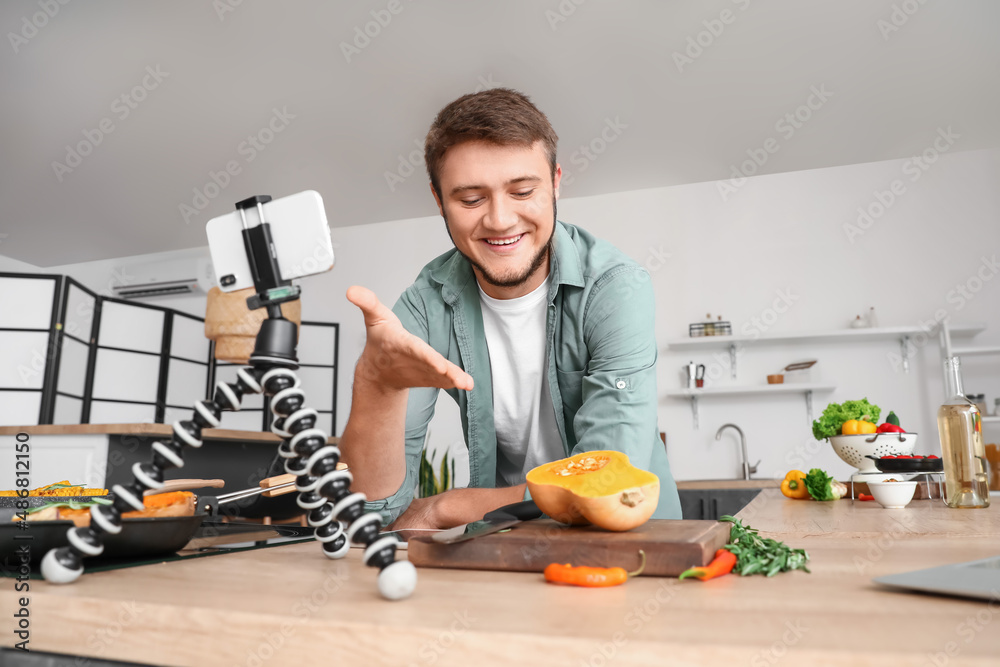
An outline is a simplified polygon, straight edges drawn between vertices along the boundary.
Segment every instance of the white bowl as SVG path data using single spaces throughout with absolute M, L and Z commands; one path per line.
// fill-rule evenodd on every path
M 881 481 L 879 482 L 869 481 L 868 486 L 875 500 L 881 504 L 885 509 L 900 509 L 905 507 L 912 499 L 915 493 L 917 482 L 913 481 L 901 481 L 893 482 Z
M 887 455 L 908 455 L 913 453 L 918 433 L 883 433 L 877 434 L 843 435 L 833 436 L 829 439 L 836 454 L 843 460 L 850 465 L 858 468 L 860 472 L 878 472 L 874 461 L 865 455 L 871 455 L 880 458 Z

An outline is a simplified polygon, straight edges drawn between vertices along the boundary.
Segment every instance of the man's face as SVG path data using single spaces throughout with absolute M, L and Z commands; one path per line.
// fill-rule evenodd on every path
M 529 147 L 501 146 L 481 141 L 468 141 L 448 149 L 441 164 L 439 178 L 441 197 L 434 193 L 451 238 L 459 252 L 469 260 L 484 291 L 494 298 L 508 299 L 528 294 L 540 285 L 548 275 L 550 246 L 555 224 L 555 209 L 562 169 L 558 165 L 553 179 L 541 141 Z

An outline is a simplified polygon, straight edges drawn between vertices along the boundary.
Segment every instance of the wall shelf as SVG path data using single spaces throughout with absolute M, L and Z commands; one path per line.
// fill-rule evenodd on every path
M 698 402 L 701 397 L 751 395 L 755 396 L 773 394 L 803 393 L 805 397 L 807 421 L 810 425 L 813 419 L 813 392 L 829 393 L 835 391 L 836 386 L 805 383 L 791 383 L 787 384 L 735 386 L 677 390 L 665 393 L 668 398 L 687 399 L 691 402 L 693 425 L 695 429 L 699 428 L 699 421 Z
M 952 354 L 955 356 L 963 356 L 986 355 L 1000 354 L 1000 346 L 994 346 L 992 347 L 956 347 L 952 349 Z M 952 333 L 956 333 L 953 330 Z
M 910 339 L 920 334 L 929 336 L 935 332 L 920 326 L 903 326 L 897 327 L 847 329 L 807 332 L 795 334 L 781 334 L 754 336 L 712 336 L 678 339 L 668 342 L 667 348 L 672 351 L 693 351 L 729 348 L 732 379 L 737 378 L 737 354 L 744 346 L 797 343 L 810 343 L 865 342 L 889 340 L 898 340 L 900 345 L 900 354 L 904 371 L 908 373 L 911 350 Z M 973 336 L 985 330 L 987 325 L 980 323 L 949 327 L 951 335 Z M 989 354 L 995 351 L 1000 352 L 1000 348 L 966 348 L 970 350 L 982 350 L 970 354 Z
M 674 350 L 705 349 L 722 348 L 739 343 L 759 345 L 779 343 L 802 342 L 815 343 L 872 341 L 897 339 L 901 336 L 914 336 L 921 333 L 928 335 L 935 333 L 919 326 L 847 329 L 807 332 L 795 334 L 780 334 L 755 336 L 710 336 L 678 339 L 668 342 L 668 348 Z M 987 325 L 980 323 L 960 326 L 950 326 L 949 330 L 952 335 L 964 335 L 973 336 L 985 330 Z

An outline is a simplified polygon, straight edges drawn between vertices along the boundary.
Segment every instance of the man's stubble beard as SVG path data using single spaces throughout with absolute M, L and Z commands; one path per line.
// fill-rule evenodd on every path
M 480 272 L 486 282 L 496 287 L 505 288 L 513 288 L 524 284 L 539 270 L 549 257 L 555 230 L 557 213 L 557 203 L 554 198 L 552 206 L 552 217 L 553 221 L 551 233 L 545 244 L 536 254 L 526 271 L 519 275 L 505 277 L 493 275 L 477 262 L 459 249 L 451 233 L 446 214 L 442 212 L 448 234 L 457 251 L 474 267 Z

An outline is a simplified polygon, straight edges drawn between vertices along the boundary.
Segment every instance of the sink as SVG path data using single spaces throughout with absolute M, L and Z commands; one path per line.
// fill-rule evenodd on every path
M 678 489 L 683 519 L 715 520 L 724 515 L 734 515 L 745 507 L 765 488 L 773 488 L 781 484 L 775 480 L 742 480 L 724 479 L 720 480 L 701 480 L 678 482 Z

